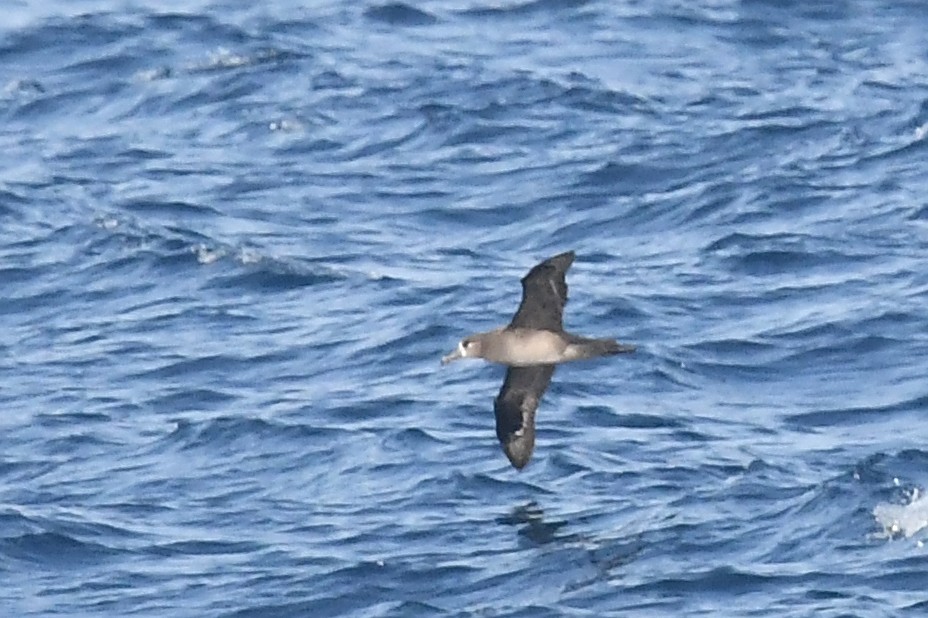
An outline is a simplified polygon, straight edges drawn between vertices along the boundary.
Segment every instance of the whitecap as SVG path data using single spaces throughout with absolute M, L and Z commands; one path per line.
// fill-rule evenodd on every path
M 916 487 L 911 490 L 911 499 L 909 503 L 905 504 L 879 503 L 874 509 L 873 514 L 878 524 L 882 526 L 885 536 L 890 537 L 904 536 L 906 538 L 910 538 L 928 525 L 928 495 L 922 494 Z
M 194 249 L 199 263 L 205 265 L 211 264 L 225 256 L 226 252 L 221 249 L 212 249 L 202 244 L 201 244 L 194 248 Z

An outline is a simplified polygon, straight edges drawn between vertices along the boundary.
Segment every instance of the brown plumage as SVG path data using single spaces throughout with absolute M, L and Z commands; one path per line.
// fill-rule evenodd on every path
M 563 312 L 567 299 L 566 272 L 574 261 L 575 252 L 569 251 L 550 258 L 533 267 L 522 280 L 523 296 L 519 308 L 508 326 L 466 337 L 453 352 L 442 359 L 443 365 L 461 358 L 479 358 L 508 366 L 505 380 L 494 404 L 497 436 L 506 455 L 514 467 L 521 469 L 527 464 L 533 452 L 535 435 L 535 411 L 550 382 L 556 365 L 561 363 L 633 351 L 635 347 L 621 344 L 612 339 L 593 339 L 567 333 L 563 328 Z

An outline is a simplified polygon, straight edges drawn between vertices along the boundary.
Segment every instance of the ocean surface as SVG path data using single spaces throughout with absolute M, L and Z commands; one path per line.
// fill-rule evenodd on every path
M 928 152 L 928 5 L 920 0 L 799 1 L 750 0 L 307 2 L 14 0 L 4 3 L 0 37 L 0 616 L 520 616 L 924 616 L 928 611 Z M 510 467 L 495 438 L 493 403 L 505 370 L 481 363 L 438 364 L 463 336 L 508 322 L 520 301 L 520 278 L 540 259 L 574 249 L 566 328 L 637 345 L 636 354 L 561 366 L 540 406 L 535 457 L 521 473 Z

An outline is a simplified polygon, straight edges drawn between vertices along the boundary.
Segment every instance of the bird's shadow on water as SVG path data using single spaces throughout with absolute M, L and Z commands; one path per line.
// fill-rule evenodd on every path
M 574 535 L 567 535 L 561 536 L 557 534 L 569 524 L 566 520 L 555 520 L 549 521 L 545 519 L 543 509 L 533 500 L 525 504 L 517 506 L 508 514 L 497 518 L 497 523 L 517 527 L 517 534 L 524 539 L 535 545 L 545 545 L 556 541 L 569 542 Z
M 629 564 L 639 556 L 645 547 L 645 542 L 640 534 L 626 539 L 599 538 L 589 535 L 567 532 L 568 520 L 546 518 L 542 507 L 533 500 L 514 508 L 508 513 L 497 518 L 497 523 L 514 527 L 522 542 L 537 548 L 553 549 L 552 556 L 556 556 L 560 564 L 559 568 L 570 574 L 569 581 L 563 583 L 563 591 L 573 591 L 611 579 L 616 575 L 615 570 Z M 573 564 L 573 568 L 568 567 L 569 562 Z M 568 552 L 567 557 L 562 552 Z

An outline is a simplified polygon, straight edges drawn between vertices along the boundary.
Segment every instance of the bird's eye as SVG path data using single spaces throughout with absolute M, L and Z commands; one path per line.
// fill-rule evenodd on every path
M 465 348 L 467 348 L 471 346 L 473 342 L 471 341 L 473 340 L 463 340 L 462 343 Z

